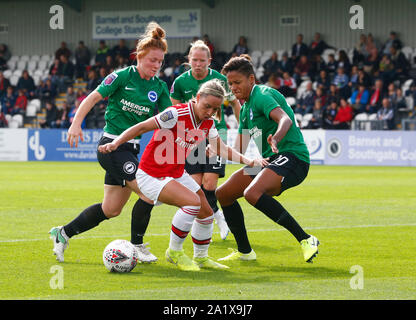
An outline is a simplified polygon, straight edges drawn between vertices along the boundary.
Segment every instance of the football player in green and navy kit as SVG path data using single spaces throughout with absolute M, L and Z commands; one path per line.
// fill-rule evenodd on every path
M 188 58 L 191 69 L 185 72 L 176 78 L 171 88 L 170 96 L 173 104 L 184 103 L 195 97 L 201 85 L 206 82 L 213 79 L 219 79 L 223 84 L 227 92 L 225 99 L 231 106 L 238 122 L 241 107 L 239 102 L 231 92 L 228 87 L 226 77 L 215 70 L 209 68 L 211 61 L 211 54 L 207 45 L 201 40 L 197 40 L 191 44 Z M 218 156 L 209 158 L 205 155 L 204 146 L 202 143 L 199 148 L 187 158 L 186 162 L 185 169 L 195 180 L 202 188 L 214 213 L 215 222 L 219 228 L 221 237 L 224 241 L 228 234 L 229 230 L 222 212 L 218 207 L 215 192 L 218 183 L 218 179 L 224 177 L 225 173 L 225 162 Z M 224 115 L 224 105 L 221 106 L 221 121 L 215 121 L 215 125 L 223 142 L 227 143 L 227 127 Z
M 165 32 L 157 23 L 152 22 L 147 25 L 146 33 L 137 44 L 137 65 L 118 70 L 108 75 L 98 87 L 82 102 L 68 131 L 68 145 L 77 147 L 79 139 L 83 140 L 81 124 L 88 113 L 97 102 L 108 96 L 108 104 L 105 115 L 106 124 L 99 145 L 109 143 L 119 136 L 126 129 L 153 116 L 157 107 L 161 111 L 171 105 L 167 84 L 155 76 L 162 65 L 167 48 Z M 59 261 L 64 261 L 64 251 L 67 247 L 69 239 L 73 236 L 82 233 L 95 227 L 104 220 L 118 216 L 127 202 L 132 191 L 141 196 L 132 209 L 131 241 L 136 247 L 138 254 L 138 260 L 144 262 L 153 262 L 158 259 L 151 253 L 143 242 L 142 235 L 144 234 L 143 225 L 147 226 L 153 206 L 152 202 L 141 194 L 137 184 L 135 175 L 138 167 L 138 160 L 140 135 L 122 145 L 114 152 L 110 154 L 97 153 L 97 159 L 106 172 L 104 184 L 104 197 L 102 203 L 95 204 L 82 211 L 78 217 L 62 227 L 54 227 L 49 232 L 54 244 L 53 251 Z
M 229 60 L 223 67 L 223 72 L 227 77 L 230 88 L 237 98 L 245 101 L 241 109 L 238 133 L 235 146 L 238 151 L 244 154 L 249 140 L 253 139 L 262 156 L 269 159 L 269 165 L 255 173 L 246 167 L 237 171 L 223 184 L 217 188 L 216 194 L 224 213 L 227 223 L 237 242 L 238 250 L 219 260 L 256 260 L 256 255 L 249 242 L 245 226 L 243 213 L 237 199 L 244 197 L 248 202 L 275 222 L 287 229 L 300 243 L 305 261 L 310 263 L 317 254 L 319 242 L 317 238 L 306 233 L 297 222 L 273 196 L 278 196 L 284 191 L 301 183 L 307 176 L 310 163 L 309 153 L 291 108 L 287 103 L 283 95 L 276 90 L 267 86 L 255 84 L 255 75 L 250 57 L 243 55 Z

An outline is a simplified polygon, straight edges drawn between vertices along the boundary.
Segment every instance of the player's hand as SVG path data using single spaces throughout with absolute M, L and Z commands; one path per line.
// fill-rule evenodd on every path
M 258 159 L 253 159 L 249 166 L 252 167 L 264 167 L 268 165 L 269 165 L 269 161 L 268 163 L 269 158 L 256 158 Z
M 277 142 L 274 137 L 273 135 L 269 134 L 268 138 L 267 139 L 268 144 L 270 145 L 273 153 L 278 153 L 279 151 L 277 147 Z
M 104 153 L 104 154 L 113 152 L 113 151 L 117 149 L 118 146 L 113 142 L 98 146 L 98 150 L 100 153 Z
M 84 141 L 83 134 L 81 127 L 71 125 L 69 129 L 68 130 L 68 136 L 67 140 L 71 148 L 74 146 L 76 148 L 77 148 L 79 140 Z

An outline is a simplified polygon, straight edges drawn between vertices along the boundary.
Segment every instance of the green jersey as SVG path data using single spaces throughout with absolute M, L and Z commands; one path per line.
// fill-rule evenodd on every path
M 202 84 L 210 80 L 214 79 L 218 79 L 222 82 L 227 94 L 226 100 L 232 101 L 236 98 L 231 92 L 228 87 L 227 78 L 223 75 L 215 70 L 208 68 L 208 75 L 204 79 L 200 80 L 195 79 L 192 74 L 192 69 L 189 70 L 177 77 L 172 85 L 170 93 L 171 98 L 181 101 L 183 103 L 187 102 L 196 96 L 199 89 Z M 221 121 L 215 121 L 215 125 L 217 129 L 222 140 L 225 141 L 227 140 L 227 126 L 225 121 L 224 112 L 224 105 L 222 105 L 221 110 Z
M 267 141 L 269 134 L 273 135 L 276 131 L 278 127 L 277 123 L 269 117 L 271 111 L 277 107 L 281 108 L 289 117 L 292 121 L 292 124 L 285 136 L 277 145 L 279 152 L 291 152 L 301 160 L 310 163 L 309 152 L 303 138 L 303 136 L 297 124 L 292 108 L 288 105 L 284 96 L 276 90 L 264 85 L 254 85 L 248 100 L 243 105 L 240 112 L 240 121 L 238 130 L 239 134 L 245 134 L 247 129 L 249 135 L 253 138 L 256 145 L 264 158 L 271 157 L 273 153 L 270 146 Z
M 136 66 L 130 66 L 125 68 L 115 71 L 107 76 L 97 88 L 97 91 L 104 97 L 108 97 L 108 105 L 106 109 L 105 116 L 106 124 L 104 128 L 105 132 L 116 135 L 120 135 L 125 130 L 138 123 L 146 120 L 154 115 L 157 106 L 160 112 L 172 104 L 170 100 L 168 87 L 165 82 L 161 80 L 157 77 L 153 77 L 149 80 L 141 78 Z

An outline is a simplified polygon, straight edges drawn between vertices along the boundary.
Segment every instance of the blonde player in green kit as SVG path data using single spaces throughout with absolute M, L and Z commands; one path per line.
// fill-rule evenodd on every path
M 225 89 L 228 93 L 225 99 L 229 102 L 238 121 L 241 106 L 239 102 L 229 90 L 226 77 L 215 70 L 209 68 L 211 61 L 211 55 L 208 46 L 201 40 L 197 40 L 191 44 L 188 58 L 191 69 L 178 76 L 172 85 L 170 95 L 173 104 L 184 103 L 189 101 L 195 97 L 201 85 L 206 82 L 213 79 L 219 79 L 223 84 Z M 220 231 L 221 238 L 225 240 L 228 234 L 229 230 L 222 212 L 218 207 L 215 192 L 218 183 L 218 179 L 224 177 L 225 173 L 225 164 L 219 156 L 209 158 L 205 155 L 204 144 L 201 144 L 197 150 L 186 159 L 185 169 L 195 180 L 202 188 L 211 207 L 213 209 L 215 221 Z M 227 143 L 227 127 L 224 115 L 224 105 L 221 106 L 221 121 L 215 121 L 215 125 L 223 142 Z
M 249 56 L 243 55 L 229 60 L 223 67 L 223 73 L 227 75 L 228 84 L 237 98 L 245 101 L 240 112 L 239 132 L 235 147 L 243 155 L 252 137 L 262 156 L 269 159 L 269 165 L 262 169 L 258 168 L 257 172 L 253 172 L 247 167 L 238 170 L 223 184 L 217 188 L 216 194 L 224 213 L 227 223 L 237 242 L 238 250 L 219 260 L 256 260 L 256 254 L 250 245 L 245 227 L 243 212 L 237 200 L 243 196 L 248 202 L 275 222 L 287 229 L 300 243 L 305 261 L 310 263 L 318 252 L 319 241 L 316 237 L 306 233 L 291 215 L 287 211 L 273 196 L 278 196 L 284 191 L 301 183 L 307 176 L 310 164 L 309 153 L 291 108 L 287 103 L 283 95 L 276 90 L 267 86 L 255 84 L 255 73 Z
M 108 96 L 108 104 L 105 115 L 106 124 L 99 145 L 109 143 L 119 136 L 126 129 L 153 116 L 157 107 L 160 112 L 171 105 L 168 88 L 165 82 L 159 79 L 156 75 L 162 65 L 167 48 L 167 43 L 165 39 L 165 32 L 157 23 L 151 22 L 148 26 L 146 32 L 137 45 L 137 65 L 131 66 L 115 71 L 107 76 L 99 86 L 82 102 L 68 131 L 68 142 L 71 147 L 77 147 L 79 140 L 83 140 L 83 134 L 81 124 L 85 117 L 95 104 L 104 98 Z M 104 198 L 102 202 L 92 205 L 84 210 L 73 220 L 64 226 L 54 227 L 49 232 L 54 245 L 53 251 L 58 261 L 64 261 L 64 251 L 67 247 L 70 237 L 82 233 L 95 227 L 104 220 L 118 216 L 133 192 L 141 196 L 132 209 L 131 241 L 136 247 L 138 254 L 138 260 L 142 262 L 153 262 L 157 259 L 142 242 L 142 237 L 144 233 L 143 226 L 147 227 L 153 205 L 151 201 L 142 196 L 137 184 L 135 175 L 138 167 L 139 141 L 141 137 L 136 137 L 122 145 L 114 152 L 110 154 L 97 153 L 98 161 L 105 171 L 104 190 Z

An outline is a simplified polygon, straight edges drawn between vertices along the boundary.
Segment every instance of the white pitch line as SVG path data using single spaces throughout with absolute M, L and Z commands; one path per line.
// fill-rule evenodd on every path
M 319 227 L 303 228 L 306 230 L 320 230 L 343 229 L 366 228 L 389 227 L 399 227 L 416 226 L 416 223 L 412 223 L 408 224 L 400 224 L 378 225 L 368 225 L 346 226 L 335 226 Z M 129 237 L 131 234 L 125 234 L 121 235 L 97 236 L 79 236 L 75 239 L 89 239 L 112 238 L 120 238 Z M 51 241 L 47 238 L 43 238 L 41 239 L 12 239 L 0 240 L 0 243 L 8 243 L 23 242 L 46 241 Z M 281 228 L 279 229 L 259 229 L 247 230 L 249 233 L 254 232 L 278 232 L 286 230 Z M 148 237 L 153 236 L 169 236 L 169 234 L 160 234 L 150 233 L 145 235 Z M 218 234 L 220 232 L 214 232 L 214 234 Z

